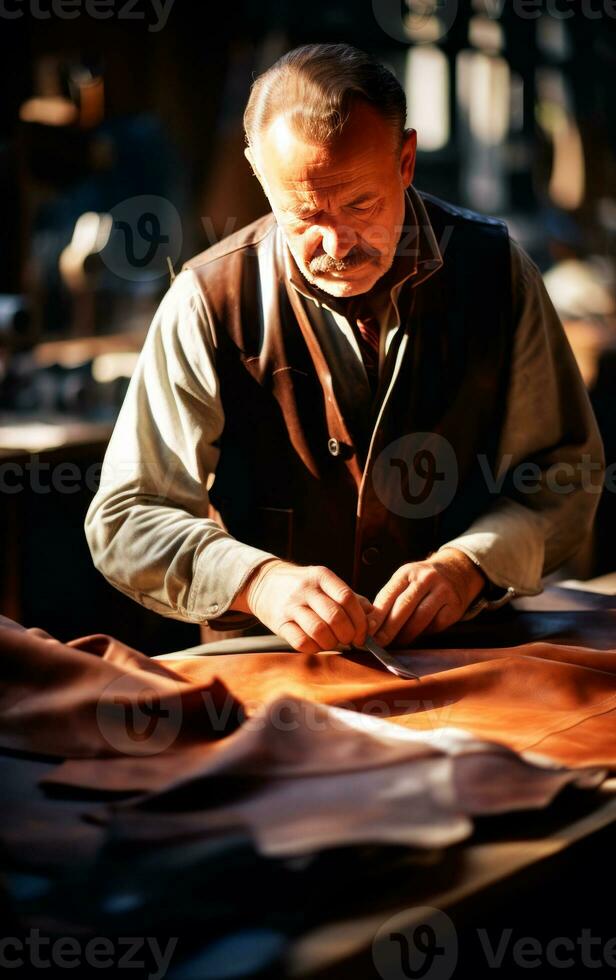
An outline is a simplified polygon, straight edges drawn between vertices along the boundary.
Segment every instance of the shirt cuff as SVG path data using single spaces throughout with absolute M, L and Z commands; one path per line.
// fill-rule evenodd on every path
M 244 612 L 228 609 L 255 569 L 265 562 L 276 558 L 275 555 L 242 543 L 223 532 L 219 538 L 209 542 L 197 561 L 189 598 L 189 612 L 192 620 L 210 625 L 213 629 L 236 629 L 251 625 L 259 620 Z M 212 622 L 221 619 L 220 623 Z
M 511 560 L 505 549 L 499 557 L 498 550 L 499 540 L 497 535 L 484 531 L 467 533 L 442 545 L 439 549 L 454 548 L 463 553 L 480 569 L 486 579 L 486 583 L 481 591 L 462 616 L 460 621 L 466 621 L 472 619 L 484 610 L 497 610 L 519 595 L 537 595 L 543 591 L 540 575 L 543 555 L 542 550 L 537 548 L 537 554 L 531 555 L 534 559 L 533 578 L 520 577 L 517 568 L 507 567 Z
M 494 585 L 506 590 L 512 587 L 518 596 L 537 595 L 543 591 L 542 578 L 545 553 L 545 533 L 541 520 L 532 512 L 513 501 L 503 501 L 498 511 L 480 516 L 467 531 L 441 545 L 439 549 L 449 547 L 463 552 L 480 568 L 487 579 Z

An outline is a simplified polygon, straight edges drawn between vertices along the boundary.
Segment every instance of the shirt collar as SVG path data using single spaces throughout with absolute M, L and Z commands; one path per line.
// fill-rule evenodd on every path
M 379 319 L 395 307 L 397 298 L 404 283 L 411 279 L 413 286 L 425 280 L 442 266 L 444 261 L 424 204 L 418 192 L 410 185 L 405 192 L 405 209 L 404 224 L 392 266 L 377 282 L 369 292 L 351 299 L 370 306 Z M 342 313 L 349 300 L 338 300 L 308 282 L 301 272 L 288 246 L 285 241 L 284 255 L 286 275 L 292 286 L 306 298 L 335 312 Z

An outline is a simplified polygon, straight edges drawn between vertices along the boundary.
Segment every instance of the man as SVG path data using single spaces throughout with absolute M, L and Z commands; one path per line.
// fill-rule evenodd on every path
M 499 222 L 438 201 L 412 187 L 417 133 L 406 128 L 405 94 L 391 73 L 362 52 L 345 45 L 313 45 L 291 51 L 254 82 L 245 115 L 246 155 L 270 202 L 272 212 L 188 262 L 168 291 L 152 324 L 106 454 L 100 488 L 86 516 L 86 533 L 95 564 L 117 588 L 164 615 L 229 629 L 260 624 L 307 653 L 363 641 L 369 629 L 382 644 L 407 644 L 422 633 L 439 631 L 484 607 L 541 591 L 541 577 L 575 553 L 592 524 L 604 467 L 601 441 L 577 367 L 536 267 Z

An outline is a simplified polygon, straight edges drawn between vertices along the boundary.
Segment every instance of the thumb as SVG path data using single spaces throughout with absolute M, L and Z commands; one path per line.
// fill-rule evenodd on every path
M 382 587 L 375 598 L 373 606 L 374 614 L 378 624 L 378 629 L 386 619 L 398 596 L 405 588 L 406 584 L 400 575 L 396 574 Z

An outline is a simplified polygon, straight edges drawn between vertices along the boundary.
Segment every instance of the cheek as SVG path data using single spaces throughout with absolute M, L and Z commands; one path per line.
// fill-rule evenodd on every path
M 296 256 L 300 257 L 306 265 L 315 254 L 319 254 L 321 250 L 322 237 L 319 231 L 315 229 L 306 229 L 300 233 L 298 230 L 291 231 L 291 245 L 295 252 Z
M 307 233 L 301 233 L 294 227 L 282 225 L 284 235 L 290 250 L 297 264 L 303 269 L 307 269 L 310 260 L 318 249 L 319 242 L 318 238 Z
M 303 255 L 305 248 L 304 236 L 300 233 L 292 222 L 288 221 L 282 216 L 276 215 L 278 224 L 282 230 L 286 241 L 294 255 Z
M 361 237 L 370 245 L 378 249 L 381 253 L 388 254 L 394 250 L 399 236 L 399 231 L 396 227 L 400 219 L 396 220 L 398 215 L 392 210 L 383 209 L 365 224 Z

